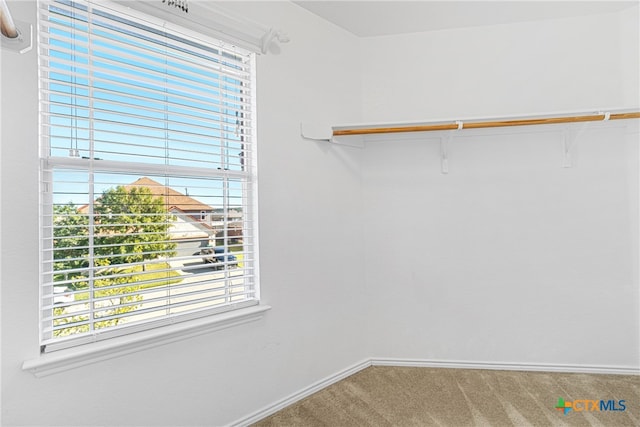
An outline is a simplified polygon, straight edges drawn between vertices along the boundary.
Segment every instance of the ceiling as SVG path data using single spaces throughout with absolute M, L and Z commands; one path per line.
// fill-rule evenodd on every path
M 640 1 L 463 1 L 428 1 L 293 1 L 298 5 L 360 37 L 369 37 L 457 28 L 502 24 L 615 12 L 639 4 Z

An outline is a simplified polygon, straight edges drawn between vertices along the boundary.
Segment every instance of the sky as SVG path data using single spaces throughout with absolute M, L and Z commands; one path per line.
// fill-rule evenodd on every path
M 80 4 L 75 10 L 68 2 L 61 2 L 60 7 L 52 6 L 56 16 L 50 19 L 48 43 L 49 51 L 48 78 L 42 85 L 47 107 L 44 120 L 48 134 L 46 151 L 53 157 L 65 158 L 74 157 L 99 160 L 93 164 L 99 170 L 101 162 L 133 162 L 137 164 L 174 167 L 196 167 L 215 172 L 223 170 L 243 172 L 249 129 L 246 113 L 250 94 L 244 79 L 244 59 L 214 46 L 206 46 L 179 36 L 166 37 L 161 29 L 107 13 L 101 13 L 89 24 L 86 12 Z M 110 187 L 132 183 L 143 175 L 212 206 L 222 206 L 225 186 L 220 178 L 209 178 L 177 176 L 168 177 L 143 173 L 120 173 L 90 172 L 56 168 L 53 174 L 53 203 L 72 203 L 82 205 L 89 203 L 92 183 L 94 198 Z M 242 183 L 238 180 L 229 180 L 227 185 L 228 203 L 242 205 Z M 144 168 L 133 166 L 138 172 Z

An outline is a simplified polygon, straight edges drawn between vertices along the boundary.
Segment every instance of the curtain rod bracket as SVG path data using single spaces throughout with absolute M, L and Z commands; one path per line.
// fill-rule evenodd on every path
M 16 38 L 9 38 L 0 33 L 1 44 L 2 48 L 11 51 L 23 54 L 33 49 L 33 27 L 31 24 L 20 21 L 15 21 L 18 34 Z
M 15 20 L 14 20 L 7 5 L 5 0 L 0 0 L 0 36 L 2 48 L 22 54 L 32 50 L 33 30 L 32 24 Z
M 271 28 L 265 33 L 261 39 L 261 53 L 267 54 L 271 45 L 275 42 L 283 43 L 287 43 L 291 40 L 288 35 L 282 31 Z

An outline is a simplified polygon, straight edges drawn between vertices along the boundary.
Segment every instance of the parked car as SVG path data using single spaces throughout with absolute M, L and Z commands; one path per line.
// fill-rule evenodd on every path
M 218 264 L 222 266 L 226 265 L 229 268 L 237 267 L 238 262 L 236 256 L 232 254 L 226 254 L 225 256 L 225 251 L 224 247 L 217 247 L 207 246 L 202 248 L 200 252 L 203 262 L 208 263 L 214 264 Z
M 72 292 L 73 291 L 66 286 L 63 285 L 59 286 L 54 286 L 54 295 L 53 300 L 54 304 L 74 303 L 75 297 Z

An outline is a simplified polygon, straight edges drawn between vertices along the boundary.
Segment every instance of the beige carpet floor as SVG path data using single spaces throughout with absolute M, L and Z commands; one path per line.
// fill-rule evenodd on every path
M 256 423 L 255 427 L 282 426 L 456 426 L 640 426 L 640 376 L 505 371 L 399 367 L 370 367 L 328 387 Z M 555 408 L 560 397 L 582 409 L 585 404 L 577 400 L 615 400 L 616 408 L 620 410 L 619 400 L 624 400 L 625 411 L 591 411 L 591 404 L 586 404 L 587 410 L 572 410 L 565 414 Z

